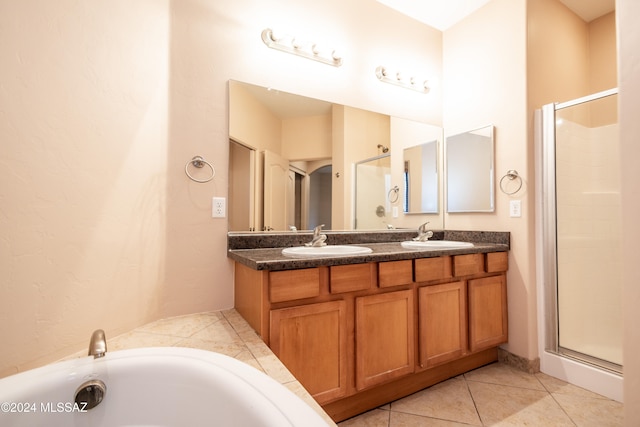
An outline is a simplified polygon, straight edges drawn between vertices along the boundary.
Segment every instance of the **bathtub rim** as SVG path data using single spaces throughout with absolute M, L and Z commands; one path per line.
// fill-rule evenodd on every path
M 112 351 L 107 352 L 105 356 L 97 359 L 91 356 L 80 357 L 56 362 L 6 377 L 0 379 L 0 401 L 12 401 L 11 395 L 18 395 L 29 389 L 29 384 L 34 384 L 45 379 L 55 379 L 57 375 L 60 381 L 68 381 L 68 372 L 81 372 L 86 373 L 86 368 L 91 367 L 95 377 L 100 377 L 103 372 L 107 372 L 109 363 L 126 362 L 126 359 L 153 358 L 157 360 L 164 358 L 193 360 L 223 369 L 231 373 L 259 392 L 288 419 L 295 425 L 311 425 L 326 426 L 330 424 L 310 405 L 283 384 L 277 381 L 264 372 L 250 365 L 232 357 L 219 353 L 201 349 L 186 347 L 158 347 L 144 347 Z

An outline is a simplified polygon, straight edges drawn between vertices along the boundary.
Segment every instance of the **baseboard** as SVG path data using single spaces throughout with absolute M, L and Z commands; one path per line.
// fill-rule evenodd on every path
M 538 358 L 531 360 L 525 358 L 514 354 L 508 351 L 498 347 L 498 360 L 502 363 L 513 367 L 519 370 L 532 374 L 540 372 L 540 359 Z

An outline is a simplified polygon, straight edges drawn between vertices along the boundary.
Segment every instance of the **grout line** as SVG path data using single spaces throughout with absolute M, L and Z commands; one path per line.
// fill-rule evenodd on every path
M 486 425 L 485 424 L 480 413 L 476 403 L 472 392 L 469 386 L 469 382 L 464 374 L 463 373 L 463 378 L 468 391 L 472 401 L 477 414 L 478 418 L 480 421 L 482 426 Z
M 548 392 L 549 395 L 571 422 L 574 426 L 577 426 L 576 422 L 574 421 L 570 415 L 560 403 L 561 402 L 558 402 L 553 394 L 554 393 Z

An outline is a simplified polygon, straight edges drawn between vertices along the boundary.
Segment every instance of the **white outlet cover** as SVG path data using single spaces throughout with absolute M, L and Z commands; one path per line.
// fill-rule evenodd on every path
M 510 203 L 510 217 L 521 217 L 521 201 L 519 200 L 511 200 Z
M 225 218 L 226 214 L 226 199 L 223 197 L 213 197 L 212 202 L 212 217 L 215 218 Z

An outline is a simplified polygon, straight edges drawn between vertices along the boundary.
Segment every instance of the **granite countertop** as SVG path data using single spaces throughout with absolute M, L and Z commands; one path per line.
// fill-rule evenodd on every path
M 335 265 L 404 260 L 452 255 L 509 251 L 510 232 L 467 232 L 443 231 L 434 233 L 432 240 L 451 240 L 472 242 L 474 246 L 470 248 L 440 249 L 406 249 L 401 246 L 401 241 L 409 240 L 416 234 L 407 232 L 393 233 L 384 232 L 378 233 L 327 233 L 327 244 L 353 244 L 373 249 L 371 253 L 366 254 L 304 258 L 296 258 L 282 255 L 283 247 L 299 246 L 310 240 L 308 234 L 286 234 L 282 233 L 251 235 L 230 233 L 228 257 L 255 270 L 283 270 Z M 239 236 L 241 240 L 233 240 Z

